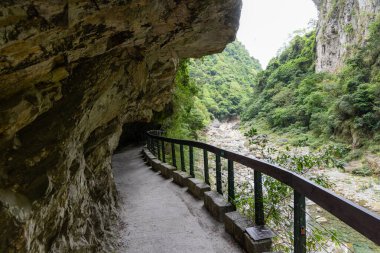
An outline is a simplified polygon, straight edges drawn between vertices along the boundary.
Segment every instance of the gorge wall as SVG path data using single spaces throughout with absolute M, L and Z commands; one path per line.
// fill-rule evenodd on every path
M 356 46 L 362 46 L 369 33 L 369 26 L 380 12 L 380 0 L 313 0 L 317 6 L 319 11 L 319 16 L 317 36 L 317 53 L 316 72 L 324 71 L 331 72 L 337 72 L 343 65 L 344 60 L 351 56 Z
M 45 1 L 3 0 L 0 4 L 0 225 L 0 252 L 98 252 L 106 249 L 104 238 L 110 231 L 110 225 L 117 203 L 110 161 L 111 156 L 118 143 L 123 124 L 138 121 L 149 121 L 154 111 L 160 111 L 170 101 L 177 64 L 180 58 L 197 57 L 222 51 L 227 43 L 234 40 L 239 21 L 241 0 L 191 0 L 187 1 L 171 0 L 63 0 Z

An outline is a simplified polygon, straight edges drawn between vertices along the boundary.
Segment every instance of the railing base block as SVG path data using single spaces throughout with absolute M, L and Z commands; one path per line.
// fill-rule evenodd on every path
M 178 171 L 173 171 L 172 175 L 173 179 L 173 182 L 182 187 L 185 187 L 186 185 L 186 179 L 191 177 L 190 176 L 190 174 L 189 176 L 186 172 Z
M 226 200 L 223 196 L 216 192 L 212 191 L 209 191 L 204 193 L 204 204 L 206 208 L 211 214 L 212 216 L 218 220 L 218 221 L 223 222 L 224 220 L 225 213 L 231 212 L 235 210 L 234 206 Z
M 153 171 L 157 172 L 160 171 L 160 167 L 162 162 L 156 158 L 155 158 L 151 160 L 150 163 L 151 166 Z
M 172 178 L 173 171 L 177 170 L 176 169 L 175 167 L 166 163 L 161 163 L 159 167 L 159 169 L 161 173 L 162 176 L 168 179 Z
M 246 228 L 253 226 L 253 222 L 246 217 L 242 215 L 239 212 L 235 211 L 234 212 L 230 212 L 225 214 L 224 223 L 226 232 L 233 236 L 238 243 L 242 246 L 244 246 L 244 237 Z
M 143 149 L 142 153 L 143 152 L 144 159 L 148 165 L 149 163 L 150 167 L 152 164 L 152 160 L 157 158 L 148 150 L 146 149 Z
M 244 248 L 247 252 L 248 253 L 257 253 L 270 252 L 272 247 L 272 241 L 271 239 L 267 239 L 256 241 L 251 238 L 246 232 L 244 235 Z
M 187 178 L 186 181 L 186 186 L 187 186 L 190 193 L 195 197 L 199 199 L 203 199 L 204 197 L 204 193 L 210 191 L 212 191 L 211 190 L 210 186 L 206 184 L 202 181 L 198 179 L 194 178 Z

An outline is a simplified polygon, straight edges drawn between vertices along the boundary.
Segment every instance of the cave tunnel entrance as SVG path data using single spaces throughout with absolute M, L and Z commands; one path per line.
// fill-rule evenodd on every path
M 119 140 L 118 146 L 115 152 L 119 151 L 123 148 L 132 145 L 141 145 L 145 144 L 146 135 L 145 137 L 146 131 L 153 130 L 162 130 L 162 122 L 169 117 L 173 115 L 174 111 L 173 106 L 173 102 L 168 102 L 170 103 L 166 104 L 163 110 L 159 112 L 154 111 L 153 116 L 149 122 L 139 121 L 131 122 L 124 124 L 122 129 L 122 133 Z
M 145 133 L 150 130 L 156 129 L 160 129 L 161 125 L 153 122 L 130 122 L 132 123 L 127 123 L 123 125 L 122 133 L 120 137 L 117 149 L 118 150 L 122 149 L 124 147 L 131 145 L 139 145 L 144 143 L 146 136 L 145 138 Z

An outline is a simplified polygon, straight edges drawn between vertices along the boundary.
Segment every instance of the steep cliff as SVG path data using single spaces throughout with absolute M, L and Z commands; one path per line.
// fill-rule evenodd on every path
M 317 37 L 317 53 L 316 72 L 324 71 L 333 72 L 339 71 L 343 64 L 344 60 L 351 56 L 356 46 L 363 46 L 369 34 L 368 27 L 374 20 L 380 11 L 380 0 L 313 0 L 317 6 L 319 11 L 319 17 Z
M 116 206 L 116 196 L 110 163 L 111 154 L 117 145 L 123 124 L 138 121 L 149 121 L 153 111 L 160 111 L 170 99 L 174 77 L 179 59 L 200 56 L 222 51 L 226 44 L 234 39 L 239 20 L 241 0 L 192 0 L 186 1 L 162 0 L 66 0 L 44 1 L 5 0 L 0 2 L 0 228 L 0 252 L 72 252 L 101 251 L 100 247 L 105 248 L 104 236 L 109 233 L 109 225 Z

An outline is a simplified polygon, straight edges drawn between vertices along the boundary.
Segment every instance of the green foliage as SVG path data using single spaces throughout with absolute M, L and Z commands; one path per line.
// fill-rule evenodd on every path
M 200 89 L 197 84 L 190 79 L 189 72 L 189 60 L 184 60 L 180 63 L 175 80 L 176 84 L 172 101 L 166 109 L 159 117 L 158 121 L 162 124 L 162 128 L 166 131 L 168 136 L 178 138 L 197 138 L 198 136 L 197 132 L 205 127 L 210 121 L 210 114 L 199 98 Z
M 252 127 L 249 131 L 244 134 L 246 137 L 252 137 L 256 135 L 257 135 L 258 132 L 256 128 Z
M 345 146 L 335 145 L 328 146 L 312 154 L 304 154 L 296 150 L 290 150 L 289 146 L 285 150 L 281 150 L 268 147 L 269 140 L 263 135 L 259 136 L 256 132 L 255 136 L 251 137 L 250 142 L 255 144 L 263 150 L 261 152 L 264 159 L 269 162 L 280 166 L 303 176 L 326 188 L 332 188 L 334 185 L 322 174 L 312 173 L 317 169 L 321 167 L 328 168 L 335 167 L 342 168 L 342 163 L 339 159 L 347 153 Z M 293 189 L 271 177 L 263 175 L 264 197 L 264 211 L 267 224 L 277 232 L 278 236 L 274 238 L 275 242 L 274 244 L 275 250 L 280 250 L 284 252 L 290 252 L 288 245 L 293 245 L 292 221 L 293 209 L 288 206 L 292 201 Z M 238 210 L 253 220 L 255 215 L 254 185 L 248 180 L 240 186 L 236 195 L 235 204 Z M 338 244 L 340 244 L 336 231 L 330 229 L 313 227 L 309 232 L 307 243 L 308 251 L 316 250 L 318 245 L 324 244 L 328 241 Z
M 297 123 L 302 126 L 309 126 L 312 112 L 319 112 L 321 107 L 325 106 L 322 98 L 324 94 L 315 87 L 315 82 L 324 79 L 324 74 L 314 74 L 315 48 L 315 31 L 302 36 L 296 36 L 278 57 L 271 60 L 266 70 L 258 74 L 258 84 L 254 89 L 254 96 L 252 96 L 248 109 L 243 115 L 243 119 L 247 120 L 255 118 L 266 118 L 271 128 L 282 127 L 287 127 Z
M 190 76 L 201 88 L 199 98 L 213 116 L 217 118 L 222 119 L 227 117 L 241 114 L 245 107 L 249 97 L 252 92 L 252 88 L 256 82 L 256 74 L 262 68 L 256 59 L 252 58 L 244 47 L 240 42 L 236 41 L 227 46 L 225 50 L 221 53 L 204 57 L 198 60 L 191 60 L 190 67 Z
M 374 173 L 372 169 L 366 166 L 358 169 L 355 169 L 353 172 L 353 174 L 361 176 L 370 176 L 374 174 L 372 173 Z
M 285 129 L 298 128 L 326 138 L 333 136 L 352 143 L 354 147 L 360 146 L 368 139 L 375 137 L 380 132 L 380 16 L 371 27 L 371 34 L 365 46 L 357 49 L 354 57 L 348 59 L 341 73 L 337 75 L 322 73 L 315 73 L 314 64 L 316 56 L 315 43 L 315 32 L 308 33 L 303 36 L 296 36 L 284 50 L 276 57 L 271 60 L 266 70 L 260 72 L 257 76 L 257 84 L 254 88 L 254 94 L 249 101 L 249 106 L 242 116 L 243 120 L 266 121 L 271 129 L 277 131 Z M 337 5 L 340 1 L 335 1 Z
M 338 98 L 335 104 L 333 115 L 334 121 L 333 127 L 335 131 L 343 133 L 349 131 L 357 133 L 362 137 L 373 136 L 380 131 L 380 67 L 380 15 L 370 28 L 370 36 L 365 46 L 358 49 L 355 55 L 347 61 L 345 67 L 339 76 L 339 80 L 343 89 L 344 94 Z M 341 129 L 340 126 L 344 126 L 349 129 Z
M 349 35 L 352 35 L 354 31 L 354 29 L 351 23 L 350 23 L 346 25 L 345 24 L 344 29 L 345 33 Z
M 246 106 L 249 97 L 252 92 L 252 88 L 256 80 L 256 75 L 261 66 L 257 60 L 249 56 L 248 52 L 240 42 L 236 41 L 228 45 L 222 53 L 204 57 L 199 60 L 186 60 L 181 62 L 176 77 L 176 85 L 172 103 L 166 108 L 165 112 L 157 116 L 159 121 L 163 126 L 169 136 L 181 138 L 198 138 L 197 132 L 205 127 L 210 121 L 210 117 L 223 118 L 240 114 Z

